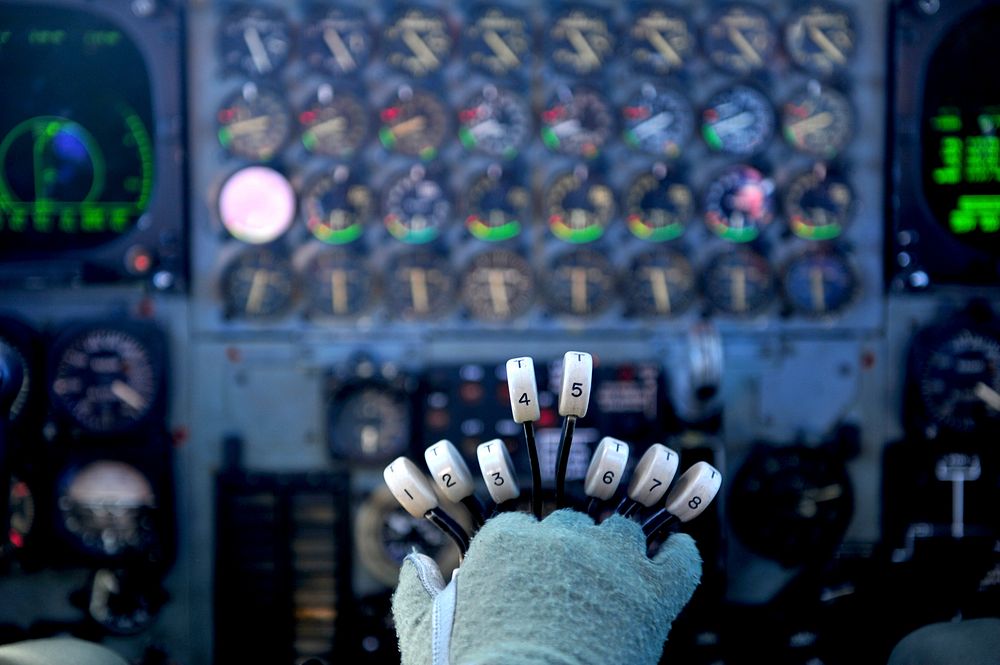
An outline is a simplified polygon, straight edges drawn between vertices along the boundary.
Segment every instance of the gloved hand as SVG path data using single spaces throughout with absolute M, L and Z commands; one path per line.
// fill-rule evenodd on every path
M 403 563 L 399 584 L 393 598 L 393 612 L 404 665 L 608 665 L 614 663 L 656 665 L 673 620 L 692 596 L 701 576 L 701 561 L 694 541 L 685 534 L 672 534 L 652 561 L 647 557 L 645 539 L 638 523 L 615 514 L 597 526 L 586 514 L 570 510 L 558 510 L 539 522 L 527 513 L 504 513 L 488 521 L 473 540 L 465 560 L 446 587 L 434 560 L 413 552 Z

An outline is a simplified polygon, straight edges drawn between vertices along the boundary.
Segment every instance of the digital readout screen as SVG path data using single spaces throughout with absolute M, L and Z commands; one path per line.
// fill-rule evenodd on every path
M 40 254 L 95 247 L 130 231 L 147 208 L 154 189 L 154 143 L 151 137 L 152 109 L 149 76 L 141 53 L 119 27 L 100 17 L 78 11 L 32 3 L 28 6 L 0 6 L 0 89 L 5 93 L 0 109 L 0 254 L 9 255 L 23 253 Z

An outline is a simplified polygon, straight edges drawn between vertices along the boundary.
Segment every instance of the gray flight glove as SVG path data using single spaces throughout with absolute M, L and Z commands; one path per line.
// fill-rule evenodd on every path
M 647 558 L 645 539 L 638 523 L 615 514 L 597 526 L 586 514 L 570 510 L 558 510 L 539 522 L 527 513 L 504 513 L 488 521 L 472 541 L 466 558 L 447 586 L 432 558 L 413 552 L 403 563 L 399 584 L 393 597 L 393 612 L 404 665 L 606 665 L 613 663 L 656 665 L 672 622 L 692 596 L 701 576 L 701 561 L 694 541 L 684 533 L 671 535 L 654 559 Z

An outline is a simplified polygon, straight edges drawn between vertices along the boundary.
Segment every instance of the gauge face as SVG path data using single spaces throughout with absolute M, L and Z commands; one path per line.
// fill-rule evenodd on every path
M 812 73 L 822 76 L 826 76 L 843 69 L 853 57 L 856 47 L 856 33 L 852 16 L 845 8 L 825 2 L 812 2 L 793 14 L 785 29 L 785 46 L 790 56 L 797 65 Z
M 792 259 L 784 271 L 784 290 L 788 302 L 797 313 L 815 317 L 830 316 L 838 314 L 854 301 L 860 287 L 857 273 L 842 252 L 823 250 L 809 250 Z
M 352 242 L 360 237 L 366 225 L 373 215 L 374 203 L 372 192 L 362 180 L 346 166 L 339 165 L 330 172 L 318 178 L 307 188 L 303 196 L 302 211 L 308 228 L 314 237 L 325 243 L 334 244 L 342 244 Z
M 530 29 L 525 16 L 503 7 L 488 7 L 475 15 L 465 30 L 465 59 L 469 65 L 494 76 L 506 76 L 523 68 L 531 52 L 531 40 Z
M 748 242 L 758 237 L 763 229 L 773 221 L 775 205 L 774 183 L 754 168 L 743 166 L 732 166 L 721 173 L 707 188 L 705 198 L 705 220 L 709 228 L 720 237 L 733 242 Z
M 919 395 L 926 412 L 938 426 L 960 433 L 969 433 L 981 430 L 995 430 L 1000 424 L 1000 339 L 968 328 L 953 334 L 934 348 L 925 361 L 919 379 Z
M 312 153 L 325 156 L 344 158 L 351 157 L 363 146 L 369 135 L 371 125 L 369 115 L 362 100 L 352 92 L 336 91 L 329 84 L 322 84 L 318 89 L 312 101 L 298 116 L 302 144 Z
M 545 297 L 549 308 L 555 313 L 586 317 L 595 316 L 607 310 L 614 301 L 616 290 L 616 277 L 614 268 L 608 259 L 600 252 L 590 249 L 581 248 L 557 256 L 551 263 L 547 271 L 545 287 Z
M 359 256 L 345 249 L 331 248 L 319 252 L 310 260 L 305 269 L 305 285 L 307 293 L 307 310 L 310 315 L 318 317 L 350 318 L 358 316 L 373 306 L 375 299 L 375 286 L 372 273 Z
M 456 283 L 445 257 L 439 253 L 428 250 L 419 250 L 400 255 L 390 266 L 385 279 L 385 295 L 389 312 L 395 316 L 406 319 L 426 320 L 440 317 L 450 311 L 455 304 Z
M 372 49 L 372 40 L 367 19 L 361 10 L 342 7 L 325 6 L 315 10 L 304 25 L 302 35 L 302 47 L 304 60 L 313 68 L 335 75 L 356 75 L 363 70 L 369 60 Z
M 854 129 L 853 109 L 845 96 L 832 88 L 810 85 L 795 95 L 782 107 L 782 125 L 783 133 L 787 141 L 798 150 L 819 157 L 828 159 L 837 156 L 852 138 Z
M 816 165 L 813 169 L 798 176 L 788 185 L 784 201 L 784 207 L 790 228 L 796 235 L 808 240 L 829 240 L 839 236 L 850 221 L 854 211 L 854 194 L 849 184 L 842 178 L 832 174 L 822 165 Z
M 431 94 L 413 90 L 405 86 L 399 92 L 394 103 L 382 109 L 379 115 L 381 124 L 378 134 L 380 141 L 385 148 L 405 155 L 415 156 L 428 161 L 436 156 L 439 149 L 446 139 L 449 129 L 449 123 L 446 109 L 443 103 Z
M 762 312 L 773 300 L 775 295 L 774 278 L 771 267 L 763 256 L 747 248 L 737 248 L 720 254 L 711 261 L 703 275 L 705 296 L 715 309 L 723 313 L 741 317 L 753 316 Z
M 665 247 L 660 247 L 639 254 L 632 261 L 629 268 L 629 283 L 626 291 L 629 313 L 634 316 L 647 317 L 668 317 L 682 313 L 693 303 L 697 293 L 697 282 L 692 265 L 682 253 Z
M 217 113 L 219 141 L 224 148 L 234 155 L 256 161 L 268 161 L 286 144 L 290 136 L 292 122 L 290 113 L 282 98 L 275 92 L 258 88 L 255 84 L 245 84 L 241 90 L 226 101 Z
M 460 142 L 469 150 L 475 150 L 493 156 L 508 159 L 513 158 L 527 141 L 531 132 L 531 120 L 530 111 L 526 102 L 514 93 L 488 85 L 467 102 L 458 113 Z
M 719 68 L 735 74 L 744 75 L 764 69 L 772 57 L 777 45 L 777 36 L 775 28 L 764 9 L 750 4 L 729 4 L 718 9 L 707 22 L 704 37 L 704 47 L 711 62 Z
M 220 189 L 218 207 L 220 219 L 225 229 L 236 239 L 253 244 L 259 244 L 273 241 L 285 233 L 293 223 L 295 214 L 295 192 L 285 176 L 268 167 L 252 166 L 240 170 L 231 175 Z
M 488 241 L 500 241 L 510 239 L 520 234 L 530 205 L 530 193 L 510 172 L 505 172 L 500 165 L 494 164 L 487 168 L 486 172 L 475 179 L 468 190 L 468 212 L 466 223 L 469 232 L 478 239 Z
M 714 96 L 702 114 L 702 135 L 706 143 L 712 150 L 737 155 L 751 155 L 761 150 L 767 144 L 774 132 L 774 114 L 770 103 L 766 96 L 755 88 L 747 86 L 737 86 Z
M 638 238 L 652 242 L 661 242 L 674 239 L 682 235 L 694 212 L 694 203 L 692 191 L 686 184 L 668 175 L 665 168 L 654 168 L 651 172 L 643 174 L 634 180 L 627 191 L 625 201 L 625 212 L 628 229 Z
M 428 178 L 425 169 L 420 166 L 414 166 L 411 170 L 391 184 L 385 193 L 383 205 L 385 226 L 393 237 L 408 243 L 417 244 L 429 242 L 437 237 L 450 220 L 452 209 L 452 205 L 442 185 L 435 180 Z
M 473 258 L 463 276 L 462 301 L 474 319 L 490 322 L 508 321 L 522 316 L 530 309 L 534 299 L 534 280 L 531 268 L 526 259 L 517 253 L 506 249 L 493 249 L 482 253 Z
M 334 453 L 339 457 L 358 462 L 382 462 L 406 453 L 410 448 L 411 425 L 411 414 L 405 395 L 381 386 L 366 385 L 337 398 L 335 407 L 331 413 L 331 443 Z
M 421 8 L 409 8 L 395 15 L 384 32 L 383 48 L 386 62 L 389 66 L 411 76 L 422 77 L 439 71 L 449 59 L 453 45 L 453 41 L 445 15 L 439 12 Z
M 36 517 L 36 506 L 34 496 L 29 485 L 13 476 L 10 480 L 10 487 L 8 508 L 9 514 L 8 532 L 6 540 L 0 541 L 4 544 L 0 549 L 0 560 L 9 553 L 18 551 L 25 547 L 30 536 Z
M 607 18 L 601 11 L 585 8 L 574 8 L 560 15 L 549 28 L 547 34 L 547 45 L 550 62 L 559 71 L 577 76 L 594 74 L 600 71 L 614 51 L 615 43 L 614 36 L 609 27 Z
M 111 433 L 127 431 L 142 423 L 159 400 L 161 383 L 160 370 L 147 343 L 135 334 L 124 330 L 109 327 L 91 329 L 75 336 L 62 347 L 56 361 L 51 387 L 54 402 L 80 426 L 92 432 Z
M 654 75 L 664 76 L 683 69 L 693 57 L 697 45 L 697 41 L 690 23 L 684 14 L 668 8 L 650 7 L 644 9 L 633 18 L 626 47 L 631 62 L 637 70 Z
M 614 119 L 609 106 L 597 93 L 586 89 L 577 89 L 561 88 L 541 115 L 542 123 L 541 135 L 544 144 L 551 150 L 565 154 L 591 158 L 596 157 L 600 150 L 611 137 L 614 131 Z
M 295 281 L 290 260 L 283 252 L 269 247 L 255 247 L 246 249 L 224 268 L 220 281 L 226 318 L 269 319 L 285 314 L 292 306 L 295 294 Z
M 281 70 L 288 61 L 291 49 L 291 30 L 285 13 L 277 8 L 243 6 L 233 10 L 220 22 L 219 44 L 223 62 L 228 68 L 242 72 L 252 77 L 261 77 L 270 75 Z
M 680 156 L 683 147 L 693 132 L 694 122 L 693 112 L 690 105 L 681 93 L 671 88 L 659 88 L 648 82 L 636 93 L 622 109 L 623 133 L 625 142 L 632 147 L 650 154 L 669 159 L 675 159 Z
M 551 232 L 558 238 L 567 242 L 580 243 L 591 242 L 601 237 L 613 218 L 616 210 L 613 190 L 599 178 L 584 167 L 579 167 L 571 173 L 561 175 L 552 184 L 545 196 L 545 212 Z

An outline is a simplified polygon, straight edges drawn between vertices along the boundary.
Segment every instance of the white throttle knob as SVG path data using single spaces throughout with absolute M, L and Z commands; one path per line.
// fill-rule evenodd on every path
M 519 424 L 537 421 L 540 417 L 540 410 L 535 372 L 532 357 L 521 357 L 508 360 L 506 364 L 506 369 L 511 408 L 514 421 Z
M 439 506 L 439 502 L 430 484 L 417 465 L 407 458 L 401 456 L 396 459 L 384 469 L 383 476 L 386 484 L 397 501 L 414 517 L 422 518 Z
M 702 513 L 715 498 L 721 486 L 722 480 L 722 475 L 716 468 L 704 461 L 696 463 L 682 474 L 675 486 L 668 495 L 666 501 L 666 510 L 682 522 L 688 522 Z
M 520 491 L 510 455 L 504 442 L 499 439 L 494 439 L 479 445 L 477 449 L 477 457 L 486 486 L 492 498 L 498 505 L 510 500 L 517 499 L 520 495 Z
M 650 446 L 640 459 L 632 475 L 627 492 L 630 499 L 641 504 L 646 507 L 650 507 L 658 503 L 666 493 L 677 471 L 679 460 L 679 455 L 665 446 L 657 443 Z
M 424 455 L 426 463 L 432 477 L 440 490 L 449 500 L 457 503 L 473 494 L 475 489 L 473 476 L 457 448 L 449 440 L 443 439 L 426 449 Z
M 564 354 L 562 382 L 558 409 L 561 416 L 585 417 L 588 410 L 592 385 L 593 363 L 592 356 L 588 353 L 571 351 Z
M 611 437 L 604 437 L 599 443 L 594 453 L 585 478 L 584 489 L 587 496 L 604 501 L 613 497 L 620 483 L 627 464 L 629 453 L 629 447 L 627 443 Z

